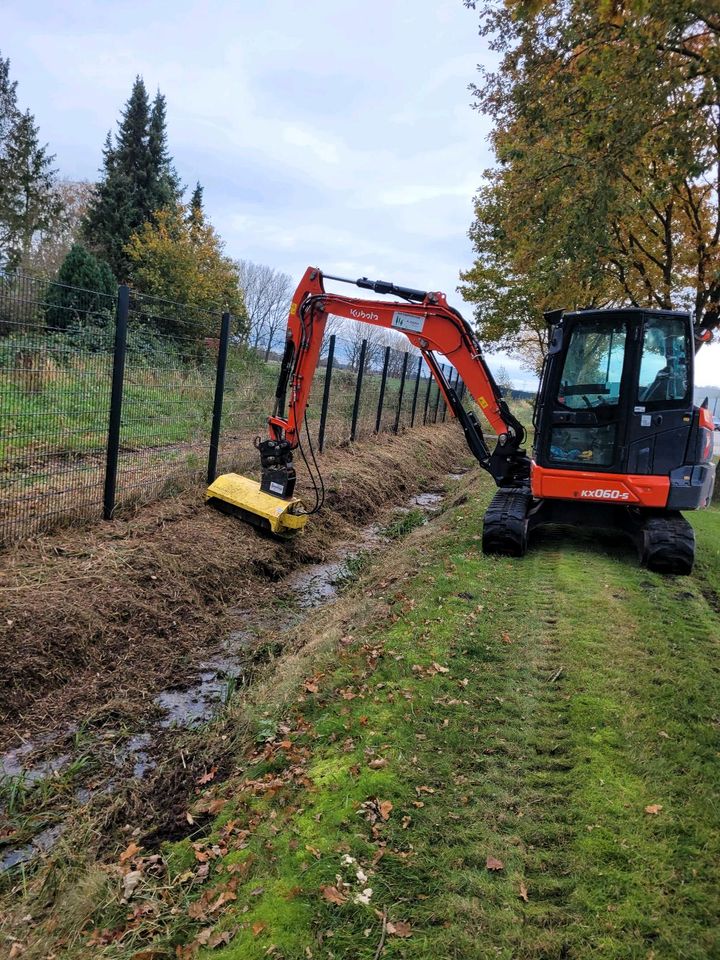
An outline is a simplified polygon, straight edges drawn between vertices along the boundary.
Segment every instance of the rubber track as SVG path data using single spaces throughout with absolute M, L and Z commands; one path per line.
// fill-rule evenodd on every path
M 523 556 L 527 549 L 528 510 L 533 497 L 528 488 L 524 487 L 500 488 L 493 498 L 484 516 L 483 529 L 483 553 L 488 554 L 497 554 L 509 556 Z
M 664 516 L 648 518 L 643 524 L 641 530 L 641 562 L 655 572 L 678 575 L 689 575 L 692 571 L 695 553 L 695 537 L 693 528 L 681 514 L 670 514 Z

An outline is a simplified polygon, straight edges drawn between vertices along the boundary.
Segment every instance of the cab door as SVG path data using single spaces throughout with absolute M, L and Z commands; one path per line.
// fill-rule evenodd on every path
M 630 392 L 626 387 L 632 372 L 632 324 L 621 314 L 597 314 L 587 313 L 564 318 L 568 326 L 564 331 L 564 356 L 558 372 L 547 385 L 552 394 L 544 400 L 543 418 L 546 424 L 540 439 L 541 455 L 538 460 L 543 466 L 574 470 L 619 472 L 622 467 Z
M 634 401 L 629 421 L 628 440 L 628 473 L 666 475 L 686 462 L 688 443 L 692 427 L 692 393 L 694 352 L 690 338 L 690 324 L 687 315 L 663 313 L 646 313 L 642 329 L 642 341 Z

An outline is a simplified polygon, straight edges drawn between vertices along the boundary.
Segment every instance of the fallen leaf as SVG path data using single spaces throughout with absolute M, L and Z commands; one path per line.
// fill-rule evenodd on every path
M 392 802 L 388 801 L 382 801 L 378 803 L 378 808 L 381 818 L 385 821 L 387 821 L 393 808 Z
M 135 870 L 127 873 L 123 879 L 123 899 L 128 900 L 131 898 L 135 890 L 142 879 L 143 875 L 141 871 Z
M 212 949 L 214 949 L 221 945 L 225 945 L 229 944 L 233 937 L 233 933 L 229 931 L 225 931 L 212 935 L 209 939 L 207 945 Z
M 376 758 L 369 761 L 368 766 L 372 769 L 381 769 L 387 766 L 388 761 L 384 758 Z
M 207 911 L 210 913 L 217 911 L 226 903 L 237 899 L 237 895 L 232 891 L 228 890 L 221 893 L 214 902 L 207 907 Z
M 524 882 L 520 880 L 519 891 L 519 896 L 524 902 L 529 902 L 529 898 L 527 888 Z
M 347 901 L 347 898 L 337 887 L 328 885 L 320 888 L 324 899 L 334 904 L 341 905 Z
M 449 668 L 443 666 L 436 662 L 432 662 L 432 668 L 435 672 L 444 674 L 449 673 Z
M 134 840 L 129 845 L 120 856 L 119 861 L 122 865 L 123 864 L 132 859 L 139 853 L 142 847 L 137 845 Z
M 663 808 L 663 804 L 650 804 L 644 808 L 644 813 L 652 815 L 657 815 Z
M 12 944 L 9 955 L 10 960 L 14 960 L 19 957 L 25 952 L 25 948 L 23 944 L 19 941 L 15 940 Z
M 508 644 L 512 644 L 512 641 L 508 632 L 504 631 L 501 636 L 501 639 L 503 643 Z
M 211 782 L 214 778 L 217 772 L 218 768 L 217 766 L 213 766 L 208 772 L 197 778 L 196 783 L 199 785 L 203 785 Z
M 394 922 L 388 922 L 386 925 L 387 934 L 404 938 L 410 937 L 412 933 L 411 927 L 409 923 L 402 921 L 398 921 Z
M 261 933 L 266 929 L 266 924 L 260 921 L 256 921 L 252 926 L 252 931 L 254 936 L 258 936 Z
M 492 856 L 488 856 L 486 860 L 486 868 L 491 871 L 499 871 L 504 869 L 504 863 L 500 860 Z
M 187 914 L 191 919 L 200 920 L 207 919 L 206 914 L 206 907 L 204 899 L 197 900 L 190 902 L 187 908 Z
M 318 692 L 318 688 L 317 684 L 313 681 L 309 681 L 305 683 L 304 687 L 307 692 L 314 694 Z

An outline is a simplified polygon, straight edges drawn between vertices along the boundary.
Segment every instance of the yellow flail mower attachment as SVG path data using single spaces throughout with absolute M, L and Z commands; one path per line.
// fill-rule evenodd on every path
M 206 501 L 219 510 L 234 515 L 259 528 L 280 537 L 290 537 L 298 533 L 307 524 L 308 514 L 304 512 L 302 501 L 296 497 L 281 498 L 262 491 L 259 482 L 234 473 L 219 476 L 206 490 Z

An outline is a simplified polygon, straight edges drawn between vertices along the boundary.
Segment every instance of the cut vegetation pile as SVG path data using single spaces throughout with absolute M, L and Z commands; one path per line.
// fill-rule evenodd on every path
M 0 731 L 0 745 L 17 745 L 15 733 L 35 730 L 61 720 L 86 718 L 94 710 L 134 714 L 153 691 L 177 684 L 221 636 L 220 616 L 228 606 L 257 606 L 272 599 L 271 583 L 301 564 L 325 559 L 330 550 L 383 507 L 443 475 L 457 460 L 458 435 L 455 426 L 426 428 L 395 438 L 380 436 L 359 446 L 332 450 L 321 460 L 327 488 L 327 510 L 309 526 L 305 535 L 286 545 L 264 537 L 237 520 L 204 507 L 200 489 L 143 509 L 134 517 L 86 530 L 70 530 L 19 546 L 3 557 L 4 576 L 0 592 L 0 657 L 4 665 L 0 688 L 0 710 L 8 722 Z

